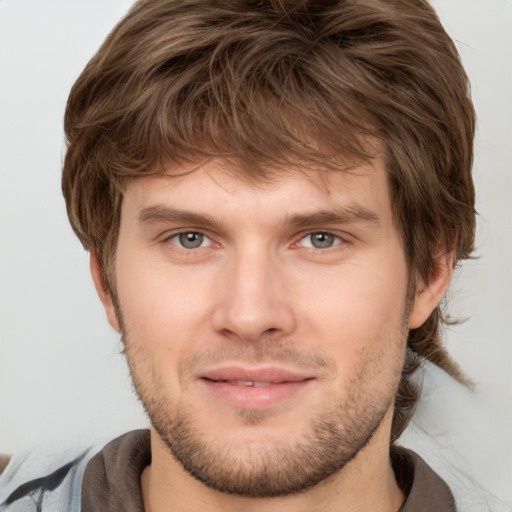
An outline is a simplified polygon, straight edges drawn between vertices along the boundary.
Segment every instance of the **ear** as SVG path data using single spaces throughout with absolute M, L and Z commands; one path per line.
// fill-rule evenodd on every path
M 121 332 L 120 326 L 116 310 L 113 303 L 111 294 L 107 287 L 103 277 L 102 266 L 96 253 L 91 251 L 90 256 L 90 269 L 96 290 L 105 310 L 109 323 L 117 332 Z
M 440 302 L 449 287 L 453 274 L 453 251 L 440 253 L 437 257 L 434 270 L 428 283 L 419 283 L 417 288 L 413 307 L 409 321 L 409 328 L 414 329 L 420 327 L 427 319 Z

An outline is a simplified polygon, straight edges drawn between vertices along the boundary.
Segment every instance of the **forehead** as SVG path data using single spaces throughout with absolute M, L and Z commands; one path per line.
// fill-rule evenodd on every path
M 378 156 L 369 162 L 343 166 L 338 169 L 328 168 L 283 167 L 266 169 L 264 174 L 252 175 L 244 169 L 243 171 L 229 162 L 219 159 L 212 159 L 201 164 L 172 167 L 162 174 L 134 179 L 129 182 L 125 194 L 125 201 L 132 197 L 139 203 L 172 199 L 179 201 L 195 197 L 199 207 L 200 199 L 213 198 L 218 197 L 228 201 L 243 197 L 250 199 L 266 196 L 288 198 L 288 194 L 301 197 L 310 196 L 312 200 L 321 198 L 325 200 L 342 200 L 347 201 L 359 199 L 377 206 L 385 199 L 389 199 L 388 179 L 383 159 Z

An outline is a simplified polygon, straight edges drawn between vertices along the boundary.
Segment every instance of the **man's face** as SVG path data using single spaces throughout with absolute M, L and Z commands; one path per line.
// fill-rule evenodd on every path
M 408 323 L 407 304 L 408 274 L 402 245 L 393 219 L 389 188 L 382 158 L 347 172 L 321 171 L 280 173 L 269 183 L 252 184 L 230 171 L 221 160 L 212 160 L 186 175 L 147 177 L 130 181 L 124 196 L 115 267 L 116 293 L 122 325 L 118 325 L 112 304 L 106 306 L 112 324 L 123 331 L 126 353 L 135 386 L 157 433 L 188 472 L 208 485 L 222 491 L 251 496 L 285 495 L 318 483 L 353 459 L 377 433 L 388 440 L 393 404 L 404 360 Z

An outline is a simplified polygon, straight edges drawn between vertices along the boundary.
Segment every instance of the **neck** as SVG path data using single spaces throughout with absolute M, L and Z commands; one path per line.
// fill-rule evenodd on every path
M 156 432 L 151 431 L 152 457 L 152 464 L 145 469 L 141 480 L 145 512 L 163 512 L 169 510 L 180 512 L 232 512 L 242 510 L 249 512 L 332 512 L 342 510 L 357 512 L 376 510 L 384 512 L 397 512 L 404 501 L 404 497 L 396 482 L 390 461 L 389 450 L 389 436 L 391 420 L 391 412 L 386 416 L 369 443 L 343 469 L 327 478 L 317 485 L 297 494 L 271 498 L 250 498 L 222 493 L 208 487 L 188 474 L 174 458 Z

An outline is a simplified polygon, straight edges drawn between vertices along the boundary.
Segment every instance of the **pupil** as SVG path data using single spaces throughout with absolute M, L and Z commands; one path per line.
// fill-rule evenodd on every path
M 195 248 L 200 247 L 203 241 L 203 236 L 199 233 L 189 232 L 191 233 L 184 233 L 179 235 L 180 243 L 184 248 Z
M 331 247 L 334 242 L 334 235 L 333 235 L 326 233 L 316 233 L 312 235 L 312 245 L 316 248 L 324 248 Z

